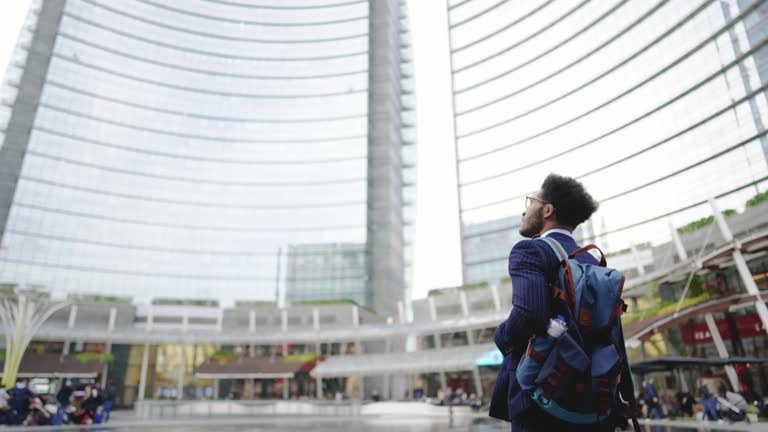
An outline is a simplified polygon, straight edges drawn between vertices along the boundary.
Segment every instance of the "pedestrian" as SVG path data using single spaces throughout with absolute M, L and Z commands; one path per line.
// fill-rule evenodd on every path
M 693 417 L 693 406 L 695 402 L 694 398 L 690 392 L 679 392 L 677 397 L 679 405 L 679 409 L 681 413 L 689 417 Z
M 103 398 L 100 387 L 98 383 L 96 383 L 86 398 L 82 403 L 81 408 L 87 416 L 94 420 L 94 423 L 100 423 L 96 417 L 99 408 L 103 403 Z
M 28 388 L 28 379 L 21 377 L 11 391 L 12 395 L 10 404 L 14 417 L 15 424 L 21 424 L 27 417 L 29 413 L 30 405 L 32 398 L 36 395 Z
M 103 422 L 106 423 L 109 421 L 112 409 L 115 402 L 117 391 L 116 387 L 113 381 L 109 380 L 107 384 L 106 388 L 104 392 L 103 413 L 104 418 Z
M 56 415 L 54 416 L 53 423 L 55 425 L 62 425 L 67 414 L 68 407 L 70 406 L 72 397 L 74 391 L 70 380 L 65 380 L 64 383 L 59 391 L 56 396 L 56 399 L 59 405 Z
M 648 409 L 648 418 L 655 419 L 660 419 L 661 417 L 660 404 L 658 392 L 653 384 L 650 380 L 646 380 L 644 383 L 645 396 Z
M 12 412 L 9 405 L 9 395 L 5 388 L 4 384 L 0 383 L 0 424 L 12 424 Z
M 598 260 L 586 251 L 580 251 L 572 232 L 598 209 L 598 204 L 578 181 L 551 173 L 544 181 L 539 191 L 526 198 L 520 232 L 523 237 L 533 239 L 518 241 L 510 252 L 508 266 L 513 288 L 513 306 L 509 317 L 495 329 L 494 341 L 504 355 L 491 400 L 490 416 L 510 422 L 512 432 L 543 431 L 613 431 L 615 427 L 626 427 L 630 409 L 617 398 L 602 402 L 621 408 L 611 410 L 608 418 L 590 414 L 588 418 L 603 418 L 599 423 L 579 424 L 572 416 L 572 421 L 556 418 L 554 410 L 545 411 L 543 405 L 549 404 L 553 400 L 534 395 L 522 387 L 516 375 L 521 358 L 532 358 L 527 355 L 529 340 L 537 335 L 545 337 L 556 315 L 555 306 L 559 309 L 564 306 L 552 298 L 561 274 L 560 267 L 568 262 L 563 257 L 577 252 L 575 259 L 580 264 L 599 265 Z M 622 372 L 615 378 L 620 378 L 622 400 L 634 403 L 634 391 L 628 367 L 621 367 Z M 570 392 L 586 391 L 588 377 L 582 373 L 579 385 L 563 386 L 561 391 Z M 581 319 L 576 323 L 572 317 L 566 320 L 572 324 L 566 335 L 577 335 L 576 327 L 582 323 Z M 620 354 L 626 356 L 622 336 Z M 610 383 L 600 389 L 610 392 Z M 572 298 L 569 287 L 561 287 L 569 290 L 568 297 Z M 613 316 L 614 309 L 607 316 Z M 535 241 L 538 237 L 545 241 Z
M 0 383 L 0 409 L 5 410 L 8 408 L 8 404 L 9 396 L 4 384 Z
M 703 411 L 701 420 L 706 421 L 707 419 L 720 421 L 721 419 L 717 411 L 717 402 L 716 398 L 710 391 L 707 385 L 704 384 L 703 380 L 700 381 L 699 395 L 702 401 Z

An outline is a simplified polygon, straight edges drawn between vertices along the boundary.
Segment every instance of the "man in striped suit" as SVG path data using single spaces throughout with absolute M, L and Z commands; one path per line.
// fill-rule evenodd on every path
M 516 432 L 539 431 L 554 431 L 561 432 L 587 430 L 591 432 L 601 429 L 591 425 L 587 428 L 565 423 L 544 413 L 533 403 L 529 394 L 520 388 L 515 375 L 517 366 L 526 349 L 530 337 L 535 334 L 544 334 L 549 320 L 553 315 L 550 306 L 552 294 L 548 284 L 558 277 L 558 259 L 548 245 L 543 241 L 523 240 L 514 245 L 510 253 L 508 267 L 513 289 L 513 308 L 508 318 L 497 327 L 494 338 L 496 344 L 505 356 L 497 378 L 490 409 L 490 416 L 511 422 L 511 431 Z M 525 238 L 551 237 L 558 241 L 569 254 L 579 248 L 572 235 L 575 228 L 590 217 L 597 210 L 598 205 L 579 181 L 551 173 L 543 183 L 539 191 L 527 197 L 520 232 Z M 589 253 L 581 253 L 575 257 L 582 263 L 598 264 L 597 260 Z M 605 430 L 614 430 L 606 424 Z

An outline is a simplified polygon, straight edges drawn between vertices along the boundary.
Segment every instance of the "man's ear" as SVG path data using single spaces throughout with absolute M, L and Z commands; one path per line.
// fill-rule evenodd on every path
M 543 214 L 544 218 L 548 218 L 553 217 L 554 213 L 554 206 L 550 204 L 545 204 L 543 211 Z

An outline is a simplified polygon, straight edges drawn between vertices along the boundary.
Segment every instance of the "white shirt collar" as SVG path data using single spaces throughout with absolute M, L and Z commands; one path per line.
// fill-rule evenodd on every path
M 567 236 L 573 238 L 573 236 L 571 232 L 567 230 L 558 228 L 554 228 L 542 233 L 540 237 L 546 237 L 551 234 L 554 233 L 559 233 Z

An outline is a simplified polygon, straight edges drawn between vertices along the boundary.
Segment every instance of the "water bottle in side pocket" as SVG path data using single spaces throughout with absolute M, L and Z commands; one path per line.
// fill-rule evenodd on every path
M 538 376 L 545 361 L 554 347 L 556 342 L 567 332 L 567 326 L 564 318 L 561 314 L 556 317 L 550 319 L 547 328 L 546 334 L 532 338 L 527 349 L 518 366 L 516 373 L 517 380 L 523 390 L 531 390 L 538 385 L 534 382 Z

